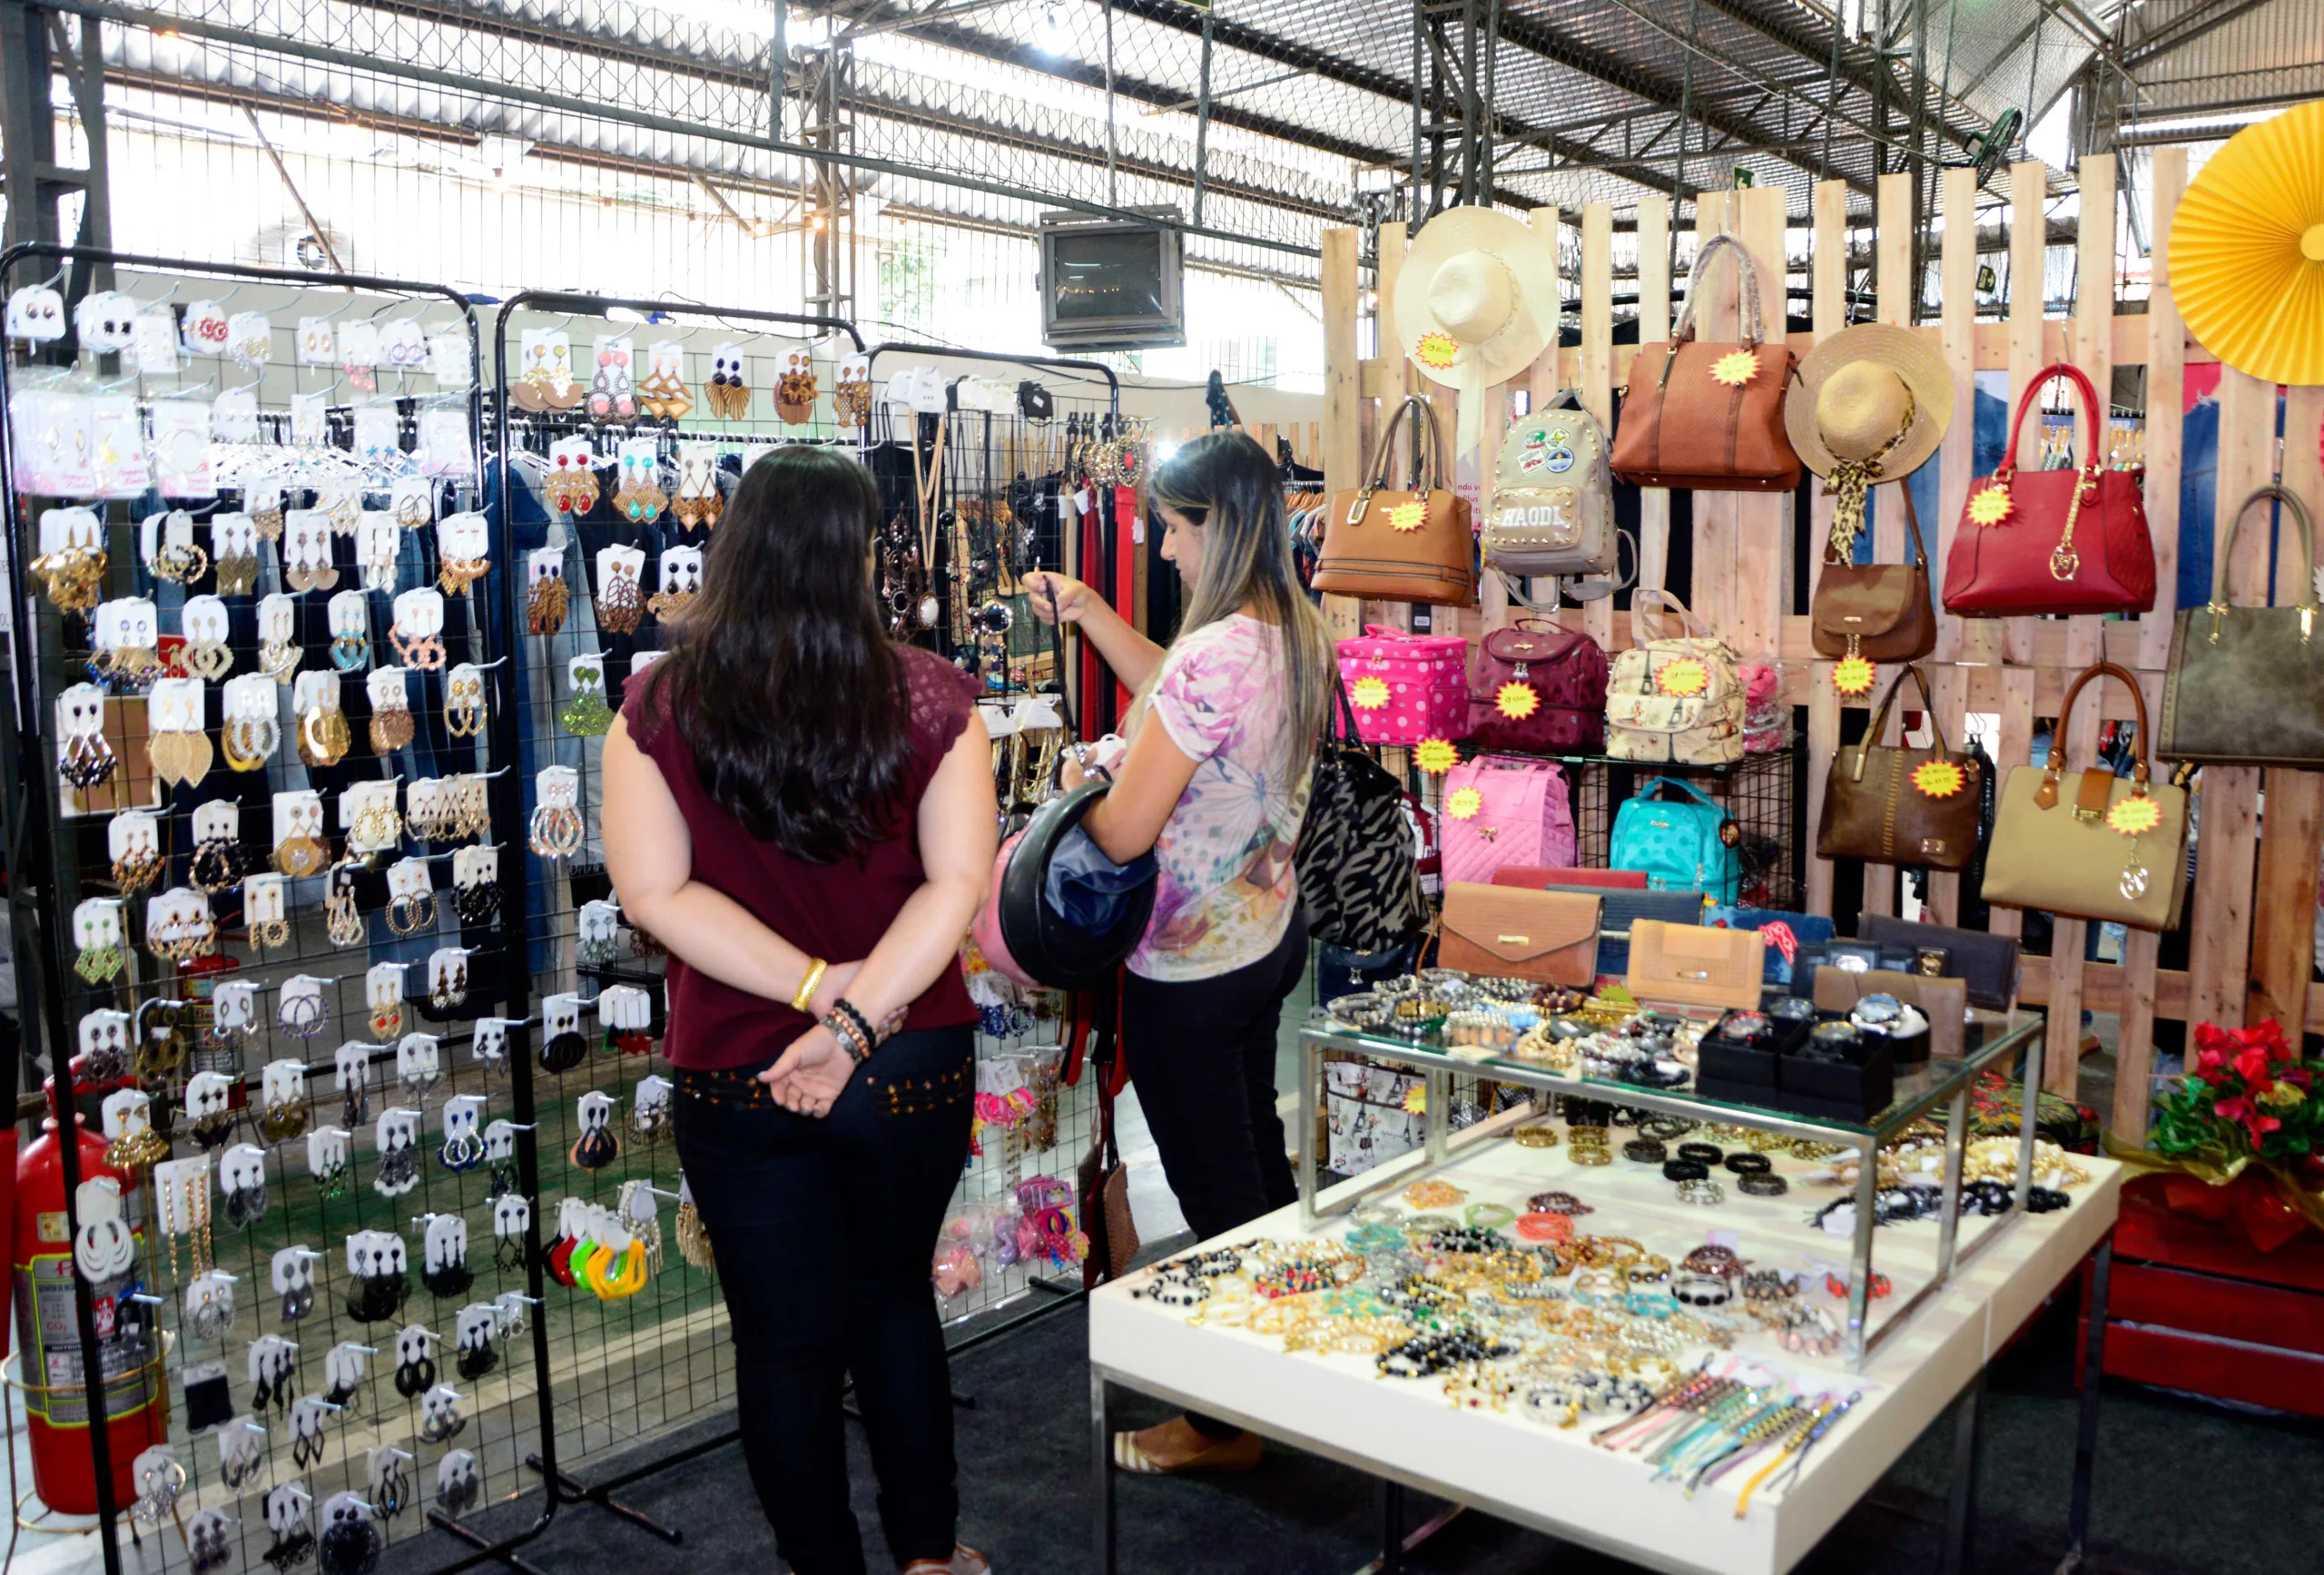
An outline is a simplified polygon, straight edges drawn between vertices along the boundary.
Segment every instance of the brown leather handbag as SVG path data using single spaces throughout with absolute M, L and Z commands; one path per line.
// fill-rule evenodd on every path
M 1466 972 L 1586 988 L 1593 983 L 1602 902 L 1595 896 L 1452 881 L 1446 886 L 1438 952 L 1438 966 Z
M 1636 486 L 1725 491 L 1790 491 L 1798 485 L 1802 468 L 1785 426 L 1782 408 L 1797 360 L 1782 341 L 1766 342 L 1758 276 L 1748 250 L 1731 235 L 1718 235 L 1704 242 L 1696 256 L 1682 313 L 1670 343 L 1641 346 L 1632 363 L 1611 458 L 1613 474 Z M 1745 342 L 1706 344 L 1696 341 L 1697 292 L 1715 255 L 1730 250 L 1740 270 Z
M 1841 747 L 1830 766 L 1817 835 L 1817 853 L 1823 858 L 1852 857 L 1886 863 L 1953 870 L 1967 869 L 1976 851 L 1982 792 L 1981 765 L 1974 757 L 1954 753 L 1947 748 L 1924 674 L 1915 666 L 1907 666 L 1894 678 L 1875 711 L 1861 743 Z M 1899 687 L 1909 675 L 1920 691 L 1935 741 L 1933 748 L 1891 747 L 1878 743 Z
M 1859 565 L 1839 559 L 1834 542 L 1827 541 L 1825 562 L 1811 604 L 1811 636 L 1817 655 L 1832 658 L 1861 656 L 1881 663 L 1912 663 L 1935 651 L 1937 638 L 1937 622 L 1932 599 L 1927 555 L 1908 486 L 1897 488 L 1904 500 L 1913 557 L 1907 564 Z
M 1424 397 L 1408 394 L 1383 429 L 1364 486 L 1334 495 L 1326 521 L 1325 535 L 1313 584 L 1321 593 L 1464 607 L 1475 601 L 1475 548 L 1469 502 L 1442 484 L 1442 440 L 1434 408 Z M 1409 491 L 1386 487 L 1387 467 L 1400 424 L 1415 411 L 1426 432 L 1418 487 Z

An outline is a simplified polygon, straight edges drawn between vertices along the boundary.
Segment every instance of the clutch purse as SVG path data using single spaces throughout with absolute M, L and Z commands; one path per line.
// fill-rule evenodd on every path
M 1967 1005 L 1992 1010 L 2007 1010 L 2018 994 L 2020 943 L 2017 938 L 1986 931 L 1920 923 L 1891 916 L 1866 914 L 1859 917 L 1858 937 L 1885 950 L 1910 950 L 1916 958 L 1915 972 L 1926 977 L 1958 979 L 1965 982 Z
M 1594 982 L 1601 905 L 1596 894 L 1544 891 L 1465 882 L 1449 882 L 1445 890 L 1437 965 L 1461 971 L 1585 988 Z
M 1640 1003 L 1752 1009 L 1760 1002 L 1766 939 L 1758 930 L 1722 929 L 1640 920 L 1631 926 L 1626 987 Z

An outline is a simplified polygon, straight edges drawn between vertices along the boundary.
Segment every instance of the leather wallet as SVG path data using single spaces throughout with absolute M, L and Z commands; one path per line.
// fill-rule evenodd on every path
M 1601 901 L 1596 973 L 1601 977 L 1622 978 L 1629 969 L 1630 930 L 1642 918 L 1685 925 L 1699 925 L 1703 911 L 1702 892 L 1695 891 L 1662 891 L 1560 884 L 1546 890 L 1597 898 Z
M 1941 976 L 1966 981 L 1968 1005 L 1994 1010 L 2008 1010 L 2017 996 L 2020 978 L 2020 943 L 2017 938 L 1978 930 L 1914 922 L 1896 917 L 1867 914 L 1860 917 L 1858 929 L 1861 939 L 1885 948 L 1908 949 L 1915 952 L 1943 949 L 1947 954 Z
M 1714 1008 L 1752 1009 L 1758 1005 L 1761 994 L 1765 938 L 1757 930 L 1721 929 L 1640 919 L 1632 925 L 1625 985 L 1640 1002 Z
M 1537 890 L 1559 888 L 1585 887 L 1642 891 L 1649 885 L 1646 871 L 1568 867 L 1510 866 L 1498 869 L 1492 877 L 1494 885 L 1523 887 Z
M 1847 1013 L 1866 995 L 1888 994 L 1918 1009 L 1928 1019 L 1930 1029 L 1929 1056 L 1935 1059 L 1959 1060 L 1964 1054 L 1967 989 L 1964 980 L 1884 971 L 1860 973 L 1823 966 L 1817 970 L 1814 1000 L 1818 1010 Z
M 1438 966 L 1469 972 L 1587 988 L 1594 981 L 1602 906 L 1597 894 L 1537 891 L 1494 884 L 1452 882 L 1446 886 L 1438 952 Z

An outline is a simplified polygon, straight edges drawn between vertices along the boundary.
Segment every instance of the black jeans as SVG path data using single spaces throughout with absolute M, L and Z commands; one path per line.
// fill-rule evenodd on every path
M 1275 1070 L 1281 1004 L 1296 988 L 1305 968 L 1307 943 L 1305 918 L 1296 916 L 1284 939 L 1267 958 L 1226 974 L 1193 981 L 1164 982 L 1128 974 L 1123 989 L 1122 1043 L 1141 1109 L 1155 1139 L 1167 1179 L 1197 1239 L 1208 1240 L 1297 1200 L 1297 1190 L 1276 1106 Z M 1212 1437 L 1232 1437 L 1237 1429 L 1189 1413 L 1196 1429 Z
M 738 1073 L 681 1073 L 675 1112 L 675 1145 L 714 1251 L 735 1345 L 739 1419 L 746 1463 L 783 1556 L 798 1575 L 864 1575 L 865 1557 L 851 1503 L 842 1397 L 844 1376 L 852 1374 L 879 1484 L 878 1509 L 890 1550 L 899 1563 L 952 1556 L 958 1505 L 949 1365 L 930 1280 L 932 1249 L 967 1156 L 973 1094 L 973 1041 L 968 1026 L 897 1035 L 859 1069 L 824 1119 L 796 1116 L 775 1104 L 762 1085 Z

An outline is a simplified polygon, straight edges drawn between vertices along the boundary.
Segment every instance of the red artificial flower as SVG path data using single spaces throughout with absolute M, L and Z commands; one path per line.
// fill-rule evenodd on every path
M 2233 1065 L 2236 1072 L 2253 1094 L 2264 1093 L 2271 1080 L 2269 1076 L 2271 1061 L 2264 1046 L 2248 1046 L 2236 1055 Z
M 2264 1141 L 2266 1133 L 2279 1128 L 2283 1123 L 2277 1117 L 2260 1113 L 2250 1098 L 2241 1097 L 2218 1101 L 2215 1107 L 2218 1115 L 2227 1119 L 2242 1123 L 2249 1131 L 2252 1147 L 2256 1151 Z

